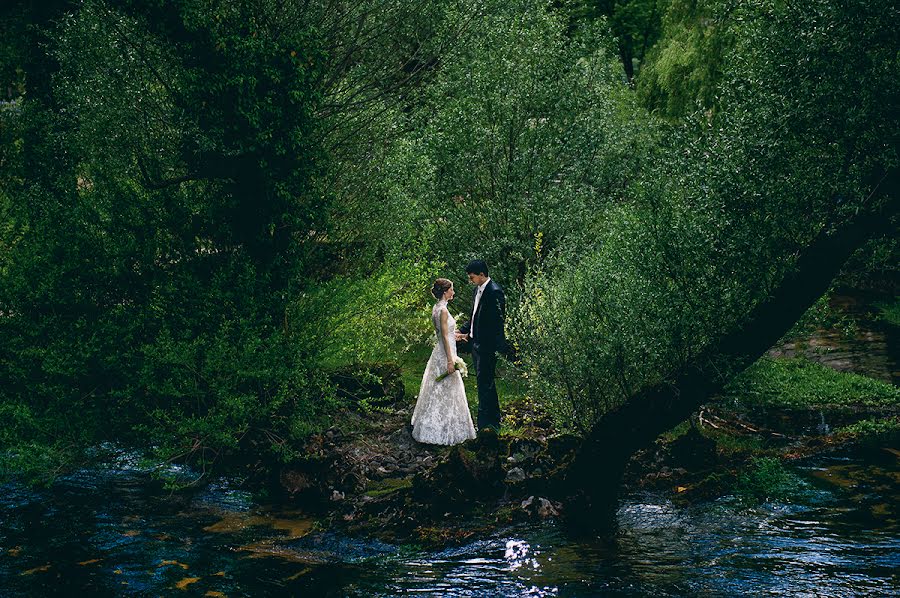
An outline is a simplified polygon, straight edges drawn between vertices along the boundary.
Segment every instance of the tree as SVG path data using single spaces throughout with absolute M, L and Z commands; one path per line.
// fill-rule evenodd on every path
M 638 69 L 642 66 L 646 56 L 661 35 L 663 22 L 670 0 L 591 0 L 584 3 L 581 13 L 590 18 L 602 16 L 607 18 L 611 32 L 618 42 L 620 58 L 626 76 L 629 81 L 634 79 Z
M 3 410 L 16 414 L 20 439 L 75 448 L 106 439 L 157 444 L 161 452 L 209 461 L 251 439 L 278 452 L 328 421 L 335 397 L 326 375 L 318 369 L 322 348 L 307 338 L 321 314 L 295 307 L 308 290 L 330 277 L 343 256 L 328 245 L 329 211 L 320 176 L 377 107 L 399 103 L 405 90 L 417 84 L 446 38 L 427 35 L 445 7 L 441 2 L 419 7 L 388 3 L 280 2 L 109 2 L 90 0 L 75 4 L 30 5 L 20 11 L 30 36 L 22 52 L 1 54 L 23 63 L 25 94 L 3 113 L 3 182 L 0 272 L 0 319 Z M 309 320 L 287 317 L 302 312 Z
M 572 488 L 582 486 L 587 504 L 613 505 L 614 485 L 632 452 L 681 420 L 775 342 L 826 289 L 847 258 L 870 237 L 895 233 L 898 150 L 895 134 L 900 96 L 897 84 L 897 33 L 887 25 L 898 15 L 891 3 L 872 1 L 862 11 L 839 2 L 729 6 L 735 44 L 725 63 L 715 111 L 695 113 L 684 124 L 668 126 L 667 148 L 649 174 L 632 185 L 631 202 L 608 211 L 607 226 L 598 232 L 596 249 L 550 280 L 536 276 L 534 299 L 525 304 L 519 337 L 541 396 L 570 421 L 581 422 L 587 439 L 571 473 Z

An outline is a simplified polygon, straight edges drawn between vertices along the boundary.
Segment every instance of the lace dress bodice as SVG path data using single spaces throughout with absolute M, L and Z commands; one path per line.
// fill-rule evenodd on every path
M 457 355 L 455 335 L 456 329 L 456 321 L 447 309 L 447 302 L 442 300 L 434 305 L 432 312 L 432 317 L 435 333 L 436 350 L 438 350 L 439 358 L 443 359 L 443 366 L 445 371 L 450 358 L 451 360 Z M 441 338 L 442 334 L 441 325 L 441 313 L 445 310 L 447 310 L 448 321 L 447 339 L 451 352 L 449 359 L 446 353 L 445 345 Z

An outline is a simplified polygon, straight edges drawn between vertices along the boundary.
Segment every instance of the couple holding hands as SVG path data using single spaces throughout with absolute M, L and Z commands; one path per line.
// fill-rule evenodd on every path
M 471 319 L 457 331 L 456 323 L 447 306 L 455 295 L 452 281 L 438 277 L 431 290 L 436 302 L 431 313 L 436 337 L 435 346 L 428 361 L 411 421 L 413 438 L 419 442 L 444 445 L 456 444 L 476 437 L 462 378 L 465 372 L 465 364 L 457 355 L 457 344 L 471 351 L 475 368 L 478 397 L 478 430 L 496 433 L 500 425 L 500 410 L 495 381 L 495 371 L 498 353 L 511 357 L 504 331 L 505 298 L 502 288 L 489 277 L 487 264 L 481 260 L 474 260 L 465 267 L 470 283 L 476 287 Z

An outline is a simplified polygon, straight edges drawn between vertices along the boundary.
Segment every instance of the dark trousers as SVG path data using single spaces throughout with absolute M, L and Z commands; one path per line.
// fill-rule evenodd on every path
M 472 352 L 476 375 L 478 397 L 479 401 L 477 419 L 478 430 L 488 427 L 498 430 L 500 426 L 500 412 L 499 401 L 495 381 L 495 370 L 497 362 L 497 354 L 495 349 L 480 346 L 477 341 L 473 344 Z

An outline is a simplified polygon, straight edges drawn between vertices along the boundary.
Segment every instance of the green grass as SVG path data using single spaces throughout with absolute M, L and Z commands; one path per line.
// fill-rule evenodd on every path
M 900 407 L 900 388 L 865 376 L 838 371 L 802 358 L 762 358 L 728 385 L 724 396 L 742 403 L 789 408 L 821 408 L 825 407 L 890 409 Z
M 775 454 L 777 450 L 769 446 L 769 444 L 765 439 L 758 436 L 749 435 L 745 436 L 732 435 L 727 433 L 704 430 L 704 435 L 716 442 L 717 450 L 726 455 L 737 456 L 750 454 L 759 456 L 767 454 Z
M 889 417 L 885 418 L 873 418 L 860 421 L 848 426 L 843 427 L 835 430 L 835 435 L 840 436 L 848 436 L 863 444 L 871 444 L 880 445 L 895 442 L 900 438 L 900 418 L 896 417 Z
M 877 302 L 875 305 L 880 311 L 880 315 L 883 320 L 895 326 L 900 326 L 900 298 L 896 297 L 890 301 Z

